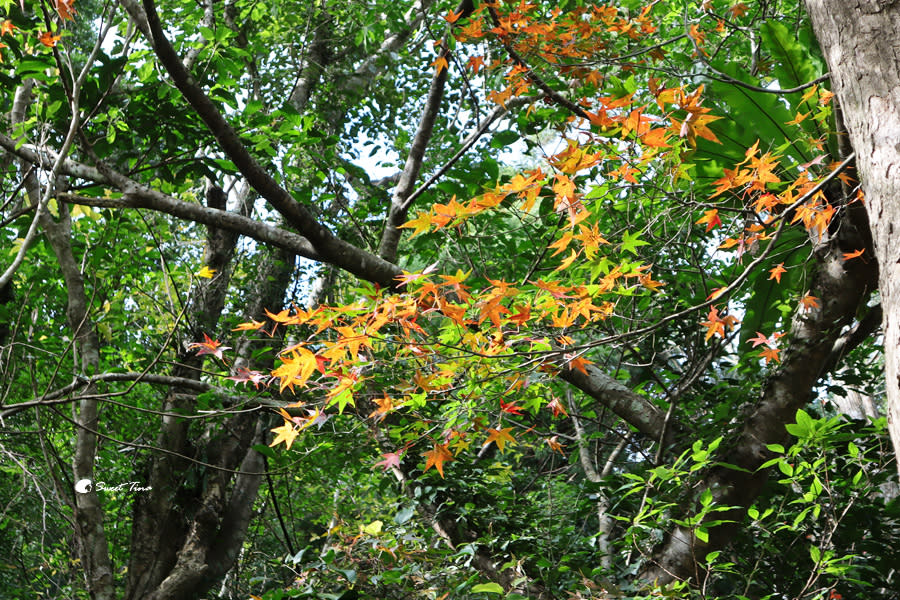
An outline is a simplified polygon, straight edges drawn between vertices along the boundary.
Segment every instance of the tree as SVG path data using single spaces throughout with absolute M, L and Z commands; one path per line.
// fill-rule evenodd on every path
M 889 166 L 894 164 L 896 63 L 888 63 L 893 7 L 780 3 L 580 3 L 278 3 L 121 0 L 117 5 L 3 2 L 4 193 L 2 225 L 12 245 L 1 275 L 4 469 L 4 584 L 12 597 L 88 595 L 93 598 L 302 597 L 543 597 L 671 594 L 732 597 L 890 597 L 897 560 L 896 473 L 879 399 L 895 407 L 894 346 L 875 339 L 884 314 L 886 340 L 892 340 Z M 850 38 L 867 49 L 849 59 Z M 855 76 L 881 64 L 877 80 Z M 885 119 L 868 118 L 874 97 Z
M 900 17 L 897 8 L 876 2 L 864 3 L 854 8 L 831 2 L 807 2 L 808 10 L 830 68 L 837 96 L 841 100 L 851 146 L 857 151 L 857 162 L 866 196 L 869 222 L 874 240 L 874 249 L 879 268 L 879 291 L 884 309 L 884 333 L 886 341 L 894 339 L 897 322 L 895 256 L 892 247 L 892 226 L 897 188 L 891 173 L 898 161 L 898 146 L 893 141 L 900 129 L 896 91 L 900 76 L 900 65 L 893 59 L 895 43 L 890 32 Z M 896 454 L 900 452 L 900 390 L 896 352 L 897 346 L 889 342 L 884 345 L 888 420 Z

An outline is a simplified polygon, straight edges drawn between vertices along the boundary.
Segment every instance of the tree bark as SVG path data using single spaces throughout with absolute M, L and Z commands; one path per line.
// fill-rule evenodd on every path
M 864 192 L 870 227 L 873 235 L 875 258 L 879 267 L 879 288 L 882 302 L 888 421 L 895 452 L 900 456 L 900 246 L 894 238 L 895 223 L 900 223 L 900 83 L 900 4 L 893 0 L 806 0 L 806 6 L 831 74 L 834 91 L 842 109 L 850 141 L 856 153 L 860 181 Z

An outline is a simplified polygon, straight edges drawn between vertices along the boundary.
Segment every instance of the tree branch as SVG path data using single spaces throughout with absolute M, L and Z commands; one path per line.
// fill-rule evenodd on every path
M 395 287 L 399 269 L 391 263 L 364 251 L 336 237 L 274 180 L 251 155 L 235 131 L 227 122 L 212 102 L 184 67 L 163 33 L 153 0 L 143 0 L 156 54 L 176 86 L 201 118 L 217 140 L 224 153 L 232 160 L 251 186 L 281 214 L 291 226 L 308 239 L 325 260 L 361 278 L 376 282 L 385 287 Z
M 378 253 L 380 257 L 391 262 L 395 262 L 401 234 L 399 228 L 406 220 L 408 205 L 406 201 L 411 192 L 420 172 L 425 152 L 430 141 L 443 97 L 447 79 L 449 68 L 441 68 L 432 80 L 426 102 L 399 182 L 394 191 Z M 446 60 L 450 53 L 445 44 L 440 57 Z

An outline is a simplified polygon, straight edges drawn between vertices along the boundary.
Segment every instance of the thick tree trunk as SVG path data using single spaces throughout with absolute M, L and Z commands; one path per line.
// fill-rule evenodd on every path
M 900 234 L 900 35 L 900 3 L 890 0 L 805 0 L 813 26 L 830 69 L 833 87 L 842 109 L 851 144 L 856 152 L 858 169 L 866 203 L 879 271 L 879 284 L 883 313 L 884 342 L 888 420 L 895 451 L 900 456 L 900 321 L 900 246 L 894 238 L 895 227 Z

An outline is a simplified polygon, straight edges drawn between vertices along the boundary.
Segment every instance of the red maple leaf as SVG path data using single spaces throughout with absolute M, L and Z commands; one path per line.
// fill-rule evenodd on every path
M 192 349 L 197 348 L 197 356 L 200 356 L 208 354 L 212 355 L 224 361 L 223 350 L 231 349 L 230 347 L 222 346 L 221 342 L 211 339 L 208 335 L 204 333 L 204 342 L 195 343 L 189 344 L 188 349 Z
M 259 389 L 259 384 L 265 381 L 265 376 L 260 372 L 242 367 L 239 367 L 235 372 L 235 374 L 226 378 L 235 382 L 244 384 L 253 383 L 255 388 Z
M 400 453 L 396 452 L 390 452 L 381 454 L 384 459 L 374 464 L 373 468 L 380 466 L 383 467 L 383 471 L 386 471 L 391 468 L 399 468 L 400 464 Z M 442 470 L 440 467 L 439 470 L 442 474 Z
M 516 415 L 522 415 L 522 408 L 517 406 L 514 402 L 507 404 L 501 398 L 500 403 L 501 411 L 511 414 Z
M 706 231 L 709 231 L 715 227 L 722 225 L 722 222 L 718 215 L 718 209 L 713 209 L 704 212 L 704 216 L 695 223 L 698 224 L 706 224 L 707 226 Z

